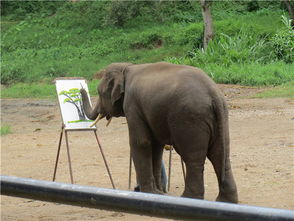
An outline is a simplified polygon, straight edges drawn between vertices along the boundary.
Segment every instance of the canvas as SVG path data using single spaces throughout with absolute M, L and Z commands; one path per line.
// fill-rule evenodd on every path
M 81 96 L 80 89 L 83 88 L 89 93 L 87 84 L 85 79 L 78 78 L 76 79 L 55 79 L 57 93 L 61 112 L 63 123 L 66 130 L 75 130 L 92 129 L 96 129 L 96 126 L 90 127 L 93 121 L 88 119 L 85 114 L 83 109 Z

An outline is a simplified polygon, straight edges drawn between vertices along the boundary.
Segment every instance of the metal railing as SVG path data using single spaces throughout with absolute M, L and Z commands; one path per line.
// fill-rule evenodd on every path
M 160 195 L 134 192 L 100 188 L 62 183 L 60 183 L 8 176 L 1 176 L 1 194 L 5 195 L 66 204 L 94 208 L 138 214 L 159 217 L 186 220 L 198 220 L 251 221 L 267 221 L 271 220 L 282 221 L 294 221 L 294 211 L 242 205 L 201 200 Z

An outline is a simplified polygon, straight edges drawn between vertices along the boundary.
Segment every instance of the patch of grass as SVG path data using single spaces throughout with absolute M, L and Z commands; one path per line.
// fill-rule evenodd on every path
M 11 133 L 11 127 L 7 125 L 3 125 L 5 126 L 1 126 L 1 132 L 0 130 L 1 136 Z
M 276 98 L 280 97 L 285 98 L 289 98 L 294 99 L 294 81 L 287 83 L 284 84 L 273 88 L 260 93 L 255 94 L 252 98 Z
M 1 90 L 1 98 L 53 98 L 51 99 L 56 98 L 56 94 L 55 85 L 50 84 L 38 83 L 40 84 L 34 83 L 30 84 L 26 83 L 18 83 L 13 85 L 12 86 Z
M 286 83 L 294 80 L 294 63 L 290 64 L 286 64 L 283 62 L 275 62 L 267 64 L 262 64 L 254 62 L 249 63 L 245 63 L 243 64 L 235 63 L 227 67 L 225 66 L 212 63 L 205 65 L 200 66 L 206 73 L 218 83 L 237 84 L 249 86 L 261 86 L 278 85 Z
M 87 122 L 93 122 L 93 120 L 76 120 L 74 121 L 68 121 L 68 123 L 74 123 Z
M 91 80 L 93 74 L 110 63 L 115 62 L 147 63 L 165 60 L 168 56 L 178 58 L 188 56 L 191 60 L 190 65 L 202 67 L 217 63 L 223 66 L 250 61 L 269 62 L 272 48 L 268 41 L 282 26 L 280 10 L 271 11 L 270 15 L 264 12 L 226 15 L 221 15 L 219 20 L 215 18 L 215 40 L 211 44 L 207 53 L 201 53 L 199 47 L 202 41 L 203 25 L 200 18 L 198 22 L 160 23 L 146 23 L 140 26 L 140 22 L 123 28 L 108 26 L 101 28 L 93 27 L 89 29 L 93 21 L 87 14 L 83 15 L 83 24 L 79 24 L 77 20 L 62 19 L 68 11 L 71 15 L 71 10 L 64 9 L 52 17 L 29 19 L 16 23 L 3 31 L 1 42 L 2 57 L 1 70 L 1 78 L 2 84 L 8 85 L 20 82 L 49 82 L 56 77 L 79 76 Z M 239 7 L 238 3 L 233 7 Z
M 284 26 L 280 16 L 285 13 L 279 7 L 280 3 L 268 2 L 259 2 L 255 9 L 249 9 L 249 3 L 245 1 L 216 1 L 213 6 L 213 14 L 215 35 L 206 52 L 201 51 L 203 28 L 203 24 L 199 2 L 195 1 L 146 1 L 124 2 L 86 1 L 62 3 L 46 2 L 25 2 L 20 5 L 16 3 L 9 3 L 14 18 L 21 21 L 14 22 L 9 18 L 2 17 L 1 50 L 1 80 L 2 84 L 11 86 L 2 92 L 2 97 L 21 97 L 56 98 L 54 86 L 49 84 L 55 77 L 84 77 L 91 81 L 94 73 L 113 62 L 149 63 L 165 60 L 175 63 L 186 64 L 199 67 L 206 71 L 216 82 L 247 85 L 278 85 L 293 80 L 293 54 L 294 46 L 293 34 Z M 95 83 L 89 82 L 90 95 L 97 95 Z M 13 8 L 19 6 L 19 12 Z
M 198 63 L 196 60 L 187 58 L 173 59 L 175 58 L 170 58 L 166 61 L 173 63 L 181 64 L 185 64 L 198 67 L 204 70 L 214 81 L 218 83 L 233 84 L 237 84 L 249 86 L 261 86 L 278 85 L 293 81 L 294 79 L 294 63 L 285 64 L 287 63 L 280 61 L 278 61 L 266 64 L 259 63 L 254 61 L 247 63 L 233 63 L 227 66 L 222 64 L 213 62 L 209 63 Z
M 18 22 L 16 21 L 0 21 L 1 32 L 4 32 L 8 30 L 12 27 L 16 25 Z
M 167 56 L 178 56 L 183 54 L 189 49 L 189 45 L 182 45 L 183 34 L 185 31 L 187 24 L 163 25 L 147 25 L 143 28 L 128 28 L 124 29 L 114 28 L 96 29 L 86 32 L 77 29 L 65 30 L 58 27 L 49 30 L 44 27 L 44 21 L 36 22 L 24 22 L 12 28 L 3 34 L 2 43 L 2 51 L 1 78 L 2 84 L 13 84 L 19 82 L 27 82 L 50 81 L 56 77 L 79 76 L 91 80 L 93 74 L 110 63 L 115 62 L 131 62 L 135 63 L 161 61 Z M 177 34 L 173 34 L 175 29 L 179 31 Z
M 30 83 L 32 84 L 24 83 L 18 83 L 6 88 L 1 90 L 1 98 L 40 98 L 53 99 L 57 99 L 57 94 L 56 89 L 54 84 L 44 83 Z M 91 96 L 97 96 L 97 86 L 99 82 L 99 80 L 94 80 L 89 82 L 88 81 L 88 86 L 90 93 Z

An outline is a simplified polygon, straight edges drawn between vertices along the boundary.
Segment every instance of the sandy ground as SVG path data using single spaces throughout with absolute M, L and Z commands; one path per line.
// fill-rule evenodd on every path
M 242 98 L 242 96 L 256 93 L 259 89 L 225 85 L 219 85 L 227 98 L 230 108 L 231 159 L 235 177 L 238 187 L 240 203 L 244 204 L 287 209 L 294 209 L 294 100 L 286 99 L 254 99 Z M 1 117 L 2 125 L 9 124 L 12 128 L 12 133 L 1 137 L 1 174 L 44 180 L 52 180 L 56 154 L 61 125 L 61 119 L 57 101 L 43 100 L 1 99 Z M 26 199 L 1 196 L 1 220 L 41 221 L 52 220 L 165 220 L 161 219 L 118 212 L 105 211 L 37 201 Z M 76 184 L 87 185 L 107 188 L 111 188 L 111 184 L 93 134 L 92 132 L 71 132 L 69 135 L 72 161 L 74 180 Z M 123 190 L 128 190 L 128 167 L 129 157 L 128 134 L 126 122 L 124 118 L 113 119 L 109 127 L 105 127 L 106 121 L 102 120 L 99 124 L 98 134 L 111 170 L 116 187 Z M 172 159 L 173 163 L 172 168 L 171 186 L 169 195 L 180 196 L 183 190 L 184 184 L 179 156 L 173 152 Z M 211 165 L 207 160 L 205 170 L 205 199 L 213 201 L 217 195 L 217 181 Z M 57 182 L 70 182 L 65 144 L 63 141 L 57 176 Z M 167 166 L 169 153 L 165 151 L 164 158 Z M 135 183 L 133 178 L 133 188 Z

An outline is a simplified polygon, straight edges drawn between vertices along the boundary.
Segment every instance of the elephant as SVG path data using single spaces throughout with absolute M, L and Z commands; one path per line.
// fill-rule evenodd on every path
M 86 90 L 80 89 L 85 113 L 88 118 L 96 121 L 103 118 L 109 120 L 113 117 L 126 117 L 129 133 L 129 142 L 135 168 L 138 183 L 142 192 L 162 194 L 161 175 L 161 165 L 164 145 L 172 145 L 177 153 L 181 156 L 186 166 L 185 187 L 181 197 L 204 199 L 204 185 L 203 174 L 206 157 L 211 161 L 217 177 L 219 190 L 216 200 L 225 202 L 238 203 L 237 187 L 232 172 L 230 160 L 230 149 L 228 117 L 228 108 L 224 97 L 213 80 L 202 70 L 191 66 L 159 62 L 144 64 L 120 63 L 113 63 L 107 66 L 104 74 L 97 88 L 99 96 L 96 104 L 92 108 Z

